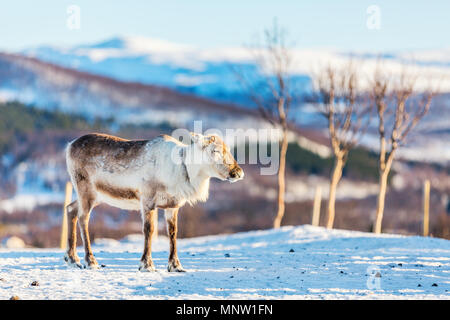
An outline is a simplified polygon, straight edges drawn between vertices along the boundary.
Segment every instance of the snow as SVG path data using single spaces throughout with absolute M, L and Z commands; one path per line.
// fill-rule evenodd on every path
M 21 162 L 13 169 L 11 174 L 16 186 L 16 192 L 14 196 L 9 198 L 0 200 L 0 210 L 10 213 L 20 210 L 31 212 L 35 207 L 51 204 L 56 204 L 63 203 L 65 196 L 64 191 L 61 187 L 66 183 L 66 174 L 65 161 L 61 161 L 57 162 L 55 158 L 49 158 L 32 161 Z M 6 162 L 14 161 L 10 156 L 11 160 L 6 158 Z
M 450 241 L 441 239 L 366 233 L 340 230 L 331 230 L 306 225 L 295 227 L 289 226 L 278 229 L 184 239 L 179 240 L 179 257 L 187 273 L 170 273 L 166 271 L 168 248 L 168 239 L 161 235 L 153 245 L 153 257 L 158 273 L 141 273 L 137 271 L 143 243 L 141 235 L 131 235 L 121 241 L 100 239 L 94 243 L 94 253 L 100 263 L 107 266 L 98 270 L 74 269 L 64 265 L 62 249 L 0 249 L 0 293 L 0 299 L 8 299 L 14 295 L 26 299 L 272 299 L 450 299 Z M 32 281 L 38 281 L 40 286 L 31 286 Z
M 8 199 L 0 200 L 0 209 L 8 213 L 12 213 L 16 211 L 22 210 L 30 212 L 35 208 L 39 206 L 43 206 L 49 204 L 56 204 L 63 203 L 64 199 L 64 193 L 59 193 L 55 194 L 51 192 L 38 192 L 34 193 L 18 193 L 13 197 Z

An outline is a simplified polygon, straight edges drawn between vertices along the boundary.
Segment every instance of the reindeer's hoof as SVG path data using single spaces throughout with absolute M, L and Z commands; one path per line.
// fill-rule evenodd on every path
M 142 272 L 156 272 L 156 269 L 153 264 L 149 264 L 141 261 L 139 268 L 139 271 Z
M 64 260 L 68 265 L 68 266 L 82 269 L 83 267 L 81 263 L 80 264 L 80 259 L 76 256 L 70 256 L 66 253 L 64 256 Z
M 94 257 L 90 257 L 90 258 L 85 259 L 85 263 L 84 268 L 95 270 L 93 269 L 100 269 L 100 267 L 98 263 Z
M 167 267 L 168 272 L 186 272 L 186 270 L 180 265 L 182 264 L 174 265 L 169 263 L 168 268 Z

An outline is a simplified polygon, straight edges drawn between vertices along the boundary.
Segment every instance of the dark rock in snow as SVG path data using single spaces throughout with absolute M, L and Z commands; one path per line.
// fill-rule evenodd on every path
M 295 252 L 294 249 L 291 248 L 289 251 L 290 253 Z
M 13 296 L 8 300 L 19 300 L 21 299 L 17 296 Z
M 29 285 L 34 286 L 39 286 L 40 285 L 38 281 L 34 281 Z
M 229 253 L 225 253 L 224 257 L 225 256 L 226 257 L 230 257 L 230 254 Z
M 432 285 L 433 287 L 437 287 L 439 285 L 437 283 L 433 283 Z

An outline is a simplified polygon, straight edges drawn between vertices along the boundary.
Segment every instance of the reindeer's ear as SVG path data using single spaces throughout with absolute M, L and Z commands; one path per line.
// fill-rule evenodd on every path
M 193 142 L 197 144 L 201 144 L 202 146 L 203 142 L 203 135 L 197 133 L 191 132 L 190 131 L 191 137 Z
M 205 136 L 204 139 L 204 145 L 206 146 L 215 142 L 216 141 L 216 137 L 213 135 L 207 135 L 209 136 Z

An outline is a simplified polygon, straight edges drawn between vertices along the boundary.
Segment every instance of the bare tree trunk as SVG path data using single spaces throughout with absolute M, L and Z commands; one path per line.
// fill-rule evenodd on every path
M 278 186 L 278 206 L 276 215 L 273 222 L 273 228 L 279 228 L 285 212 L 285 174 L 286 156 L 288 145 L 288 118 L 289 108 L 293 100 L 292 93 L 294 92 L 291 80 L 292 56 L 292 48 L 286 45 L 285 33 L 283 29 L 278 27 L 275 20 L 272 29 L 265 29 L 263 46 L 258 45 L 252 52 L 255 58 L 255 62 L 260 68 L 265 70 L 261 83 L 268 91 L 269 95 L 260 87 L 260 83 L 256 86 L 248 85 L 255 82 L 244 73 L 238 74 L 239 80 L 250 89 L 253 102 L 257 105 L 262 117 L 270 123 L 282 128 L 281 147 L 279 151 Z
M 288 142 L 287 136 L 288 132 L 286 128 L 284 128 L 283 131 L 282 143 L 280 153 L 280 163 L 278 175 L 278 209 L 277 214 L 274 220 L 274 225 L 273 223 L 274 228 L 279 228 L 285 211 L 285 199 L 284 201 L 285 193 L 285 173 L 286 157 Z
M 379 185 L 379 189 L 377 201 L 376 217 L 375 220 L 373 227 L 373 232 L 378 234 L 381 233 L 381 228 L 384 210 L 386 193 L 387 189 L 387 184 L 388 174 L 386 170 L 382 172 L 380 172 Z
M 377 207 L 374 225 L 373 226 L 373 232 L 378 234 L 381 233 L 382 222 L 384 211 L 385 204 L 385 200 L 387 189 L 388 178 L 391 168 L 393 160 L 393 153 L 391 153 L 388 158 L 386 163 L 380 170 L 379 187 L 379 191 L 377 201 Z
M 327 229 L 332 229 L 333 227 L 335 215 L 335 209 L 336 189 L 342 175 L 343 165 L 344 167 L 344 162 L 343 157 L 336 157 L 333 172 L 330 183 L 329 195 L 328 206 L 328 210 Z

